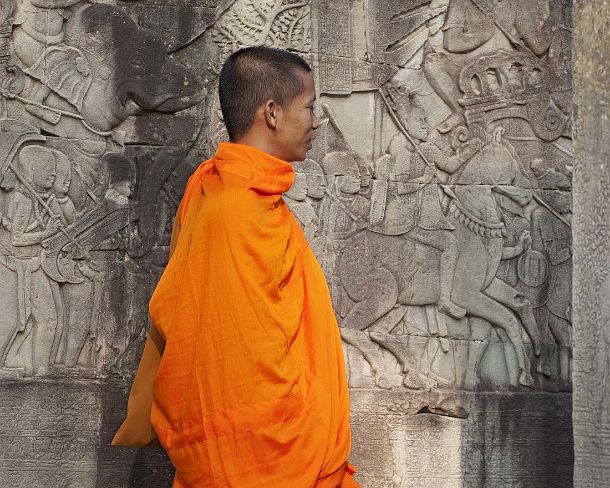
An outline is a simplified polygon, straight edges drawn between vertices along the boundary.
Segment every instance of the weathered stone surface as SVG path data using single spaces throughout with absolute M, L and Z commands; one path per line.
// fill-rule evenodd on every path
M 114 5 L 73 0 L 4 0 L 0 8 L 0 385 L 0 436 L 0 486 L 161 487 L 170 484 L 171 468 L 160 450 L 111 448 L 108 441 L 119 424 L 148 323 L 147 302 L 166 261 L 172 220 L 189 174 L 226 136 L 215 85 L 220 67 L 230 53 L 241 46 L 261 44 L 298 51 L 314 66 L 319 98 L 319 134 L 306 162 L 295 163 L 296 183 L 284 198 L 301 224 L 325 272 L 341 328 L 353 402 L 354 458 L 364 487 L 437 487 L 570 486 L 572 476 L 571 397 L 572 153 L 571 4 L 568 0 L 386 0 L 358 2 L 330 0 L 121 1 Z
M 371 467 L 360 476 L 363 486 L 376 488 L 395 487 L 510 487 L 514 486 L 541 487 L 569 486 L 572 474 L 573 458 L 571 446 L 571 411 L 569 394 L 527 393 L 432 394 L 430 400 L 434 407 L 430 409 L 422 408 L 422 399 L 413 393 L 385 392 L 376 394 L 366 390 L 352 390 L 352 408 L 355 425 L 354 462 Z M 556 432 L 554 437 L 548 437 L 550 431 Z M 453 417 L 448 409 L 453 408 Z
M 610 6 L 607 1 L 575 1 L 575 21 L 574 92 L 575 104 L 575 156 L 578 163 L 575 167 L 574 286 L 574 399 L 575 487 L 588 488 L 607 485 L 610 474 L 610 440 L 608 435 L 610 424 L 608 395 L 609 381 L 608 359 L 610 348 L 610 283 L 608 279 L 610 250 L 610 199 L 608 193 L 610 178 L 609 156 L 610 136 L 610 79 L 607 64 L 599 61 L 610 56 Z

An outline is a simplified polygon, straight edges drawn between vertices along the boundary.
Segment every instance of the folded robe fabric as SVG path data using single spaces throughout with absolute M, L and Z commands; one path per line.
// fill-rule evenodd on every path
M 176 469 L 175 487 L 273 487 L 318 488 L 357 487 L 351 465 L 347 461 L 350 448 L 349 400 L 339 332 L 324 276 L 299 226 L 280 196 L 294 183 L 293 166 L 252 147 L 222 142 L 213 158 L 202 164 L 189 180 L 177 217 L 180 227 L 170 261 L 150 301 L 150 315 L 164 345 L 161 349 L 149 336 L 149 356 L 160 358 L 154 381 L 150 420 L 161 445 L 166 449 Z M 134 395 L 147 396 L 150 381 L 138 381 L 142 363 L 132 390 L 127 420 Z M 144 424 L 132 430 L 136 441 L 154 441 L 154 437 Z M 130 444 L 129 424 L 126 420 L 114 443 Z

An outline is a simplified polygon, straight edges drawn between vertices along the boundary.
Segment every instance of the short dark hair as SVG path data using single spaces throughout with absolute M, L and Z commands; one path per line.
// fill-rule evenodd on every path
M 269 99 L 273 99 L 281 106 L 288 104 L 305 90 L 303 84 L 298 75 L 299 71 L 307 73 L 311 72 L 311 68 L 306 61 L 294 53 L 277 49 L 259 46 L 243 48 L 235 52 L 225 61 L 219 76 L 219 95 L 221 109 L 226 127 L 231 141 L 243 136 L 252 126 L 255 114 L 259 107 Z

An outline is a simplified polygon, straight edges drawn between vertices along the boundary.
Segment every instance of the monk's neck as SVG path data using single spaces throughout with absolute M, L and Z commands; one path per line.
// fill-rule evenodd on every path
M 251 131 L 239 139 L 231 142 L 250 146 L 260 150 L 276 158 L 281 160 L 285 160 L 283 156 L 280 152 L 275 144 L 268 137 L 264 137 L 254 131 Z

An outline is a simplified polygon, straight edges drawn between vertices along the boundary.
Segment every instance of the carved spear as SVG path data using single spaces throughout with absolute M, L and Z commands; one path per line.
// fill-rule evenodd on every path
M 380 87 L 377 90 L 388 110 L 390 116 L 400 131 L 414 148 L 417 153 L 428 166 L 435 168 L 436 166 L 428 160 L 421 150 L 419 146 L 409 133 L 407 129 L 398 118 L 393 109 L 387 98 Z

